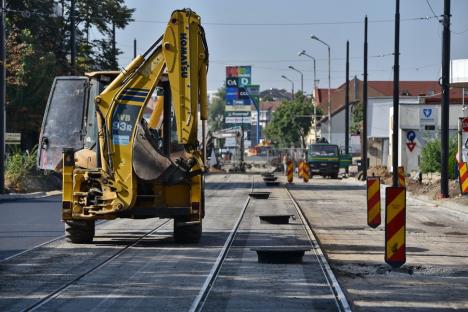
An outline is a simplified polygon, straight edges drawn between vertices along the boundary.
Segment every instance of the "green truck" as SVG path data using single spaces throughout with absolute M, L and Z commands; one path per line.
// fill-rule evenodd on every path
M 324 177 L 329 177 L 334 179 L 338 178 L 340 168 L 347 168 L 351 163 L 351 155 L 347 154 L 341 153 L 338 145 L 331 144 L 325 143 L 317 143 L 309 145 L 307 152 L 308 160 L 310 171 L 310 177 L 317 175 Z

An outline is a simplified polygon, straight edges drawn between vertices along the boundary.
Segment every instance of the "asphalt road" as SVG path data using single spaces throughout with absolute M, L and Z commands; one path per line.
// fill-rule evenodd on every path
M 9 201 L 0 202 L 1 221 L 0 222 L 0 261 L 6 258 L 42 243 L 49 241 L 64 234 L 64 227 L 61 221 L 60 209 L 61 197 L 58 195 L 45 198 L 35 199 L 17 199 Z
M 172 220 L 165 224 L 156 232 L 146 237 L 119 257 L 111 261 L 91 274 L 87 274 L 90 270 L 111 257 L 142 235 L 167 220 L 151 219 L 137 220 L 119 219 L 104 223 L 96 229 L 96 235 L 93 244 L 72 245 L 61 240 L 46 245 L 6 263 L 0 263 L 0 311 L 15 311 L 22 310 L 35 303 L 39 299 L 77 278 L 81 278 L 41 308 L 48 311 L 55 310 L 66 311 L 87 310 L 112 311 L 145 310 L 174 311 L 188 310 L 206 278 L 243 206 L 250 190 L 250 177 L 239 175 L 227 176 L 217 175 L 208 177 L 206 185 L 207 207 L 207 217 L 204 221 L 204 236 L 198 245 L 175 245 L 172 238 Z

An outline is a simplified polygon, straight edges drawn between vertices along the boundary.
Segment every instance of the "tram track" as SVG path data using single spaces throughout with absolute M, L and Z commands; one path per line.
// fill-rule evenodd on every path
M 294 206 L 301 221 L 308 238 L 314 254 L 321 268 L 322 273 L 326 280 L 331 293 L 333 293 L 336 305 L 337 311 L 350 312 L 351 310 L 350 306 L 324 254 L 321 249 L 320 245 L 317 240 L 310 223 L 306 218 L 301 208 L 285 185 L 281 188 L 287 193 L 290 200 Z M 203 311 L 206 302 L 212 290 L 224 263 L 235 240 L 238 233 L 239 227 L 244 217 L 246 211 L 251 201 L 248 197 L 236 223 L 232 229 L 218 257 L 198 294 L 189 310 L 191 312 L 196 312 Z M 255 184 L 253 178 L 252 180 L 251 191 L 253 191 Z
M 321 267 L 323 273 L 327 280 L 329 286 L 334 295 L 339 311 L 350 312 L 351 308 L 345 295 L 337 279 L 332 270 L 324 253 L 323 252 L 318 239 L 310 223 L 305 216 L 305 214 L 300 206 L 289 190 L 285 185 L 284 188 L 296 209 L 300 219 L 309 238 L 311 245 Z
M 107 298 L 124 298 L 132 285 L 140 285 L 148 279 L 140 280 L 139 272 L 160 272 L 165 263 L 157 264 L 163 259 L 170 261 L 167 257 L 170 253 L 174 259 L 182 259 L 174 276 L 191 271 L 194 264 L 183 260 L 189 257 L 203 256 L 205 263 L 202 276 L 197 277 L 198 282 L 192 281 L 190 294 L 178 308 L 182 310 L 197 311 L 212 311 L 214 302 L 219 299 L 219 294 L 226 285 L 218 284 L 230 274 L 233 264 L 243 260 L 237 257 L 245 252 L 249 258 L 253 256 L 250 249 L 253 245 L 247 241 L 250 232 L 253 239 L 270 232 L 273 239 L 295 235 L 307 245 L 307 236 L 313 251 L 309 254 L 306 265 L 297 267 L 293 271 L 304 270 L 304 281 L 308 281 L 313 285 L 321 282 L 315 280 L 311 281 L 309 277 L 321 272 L 324 287 L 328 287 L 331 307 L 334 305 L 332 300 L 336 300 L 336 307 L 329 311 L 351 311 L 345 296 L 338 283 L 324 255 L 309 223 L 297 202 L 287 188 L 283 187 L 271 189 L 275 195 L 273 201 L 258 201 L 249 197 L 245 190 L 252 191 L 255 185 L 254 180 L 250 181 L 250 188 L 246 182 L 232 183 L 227 187 L 223 180 L 213 183 L 207 191 L 206 198 L 216 197 L 211 209 L 223 202 L 218 191 L 223 190 L 229 192 L 230 188 L 244 189 L 242 196 L 232 196 L 231 201 L 235 199 L 239 205 L 237 210 L 231 212 L 233 222 L 223 229 L 222 240 L 220 234 L 212 235 L 218 231 L 218 225 L 207 232 L 207 240 L 200 246 L 178 248 L 159 239 L 160 243 L 154 242 L 154 235 L 160 235 L 167 236 L 170 220 L 166 220 L 150 229 L 147 228 L 115 251 L 110 252 L 87 268 L 71 278 L 62 282 L 47 290 L 37 300 L 28 302 L 20 309 L 24 311 L 32 311 L 62 308 L 64 304 L 71 307 L 75 306 L 69 295 L 76 296 L 92 285 L 99 285 L 98 280 L 104 280 L 112 269 L 121 267 L 130 272 L 128 276 L 124 275 L 115 280 L 116 285 L 124 285 L 129 283 L 127 288 L 114 292 L 117 288 L 106 294 Z M 302 224 L 292 223 L 290 230 L 280 229 L 275 233 L 267 231 L 276 231 L 275 227 L 271 227 L 264 233 L 253 218 L 261 210 L 258 205 L 277 207 L 274 205 L 288 206 L 289 212 L 296 208 L 298 218 Z M 276 274 L 274 269 L 269 273 L 268 267 L 263 266 L 257 278 L 277 278 L 279 282 L 285 276 Z M 218 241 L 215 246 L 220 249 L 210 251 L 210 263 L 206 263 L 206 251 L 202 251 L 204 246 L 209 247 L 213 240 Z M 151 260 L 147 265 L 139 268 L 127 261 L 133 259 L 140 262 L 151 254 Z M 160 302 L 158 298 L 165 298 L 164 294 L 145 296 L 145 302 Z M 171 277 L 167 276 L 161 279 L 150 281 L 155 285 L 169 283 Z M 115 302 L 105 299 L 101 304 L 108 308 L 114 307 Z M 219 223 L 217 215 L 208 214 L 210 222 L 215 224 Z M 144 247 L 156 244 L 157 252 L 145 251 Z M 248 260 L 243 265 L 254 269 L 259 265 Z M 315 291 L 313 286 L 309 286 L 305 292 L 313 295 Z M 305 273 L 310 270 L 311 264 L 315 266 L 314 272 Z M 246 195 L 247 199 L 243 203 L 239 200 Z M 317 261 L 311 259 L 316 256 Z M 226 265 L 227 272 L 222 265 Z M 240 280 L 245 280 L 239 275 Z M 51 244 L 47 242 L 41 245 Z
M 84 277 L 89 275 L 95 271 L 99 269 L 111 261 L 122 255 L 124 253 L 129 249 L 135 246 L 140 242 L 146 237 L 154 233 L 168 224 L 172 220 L 165 220 L 165 221 L 143 235 L 139 237 L 133 242 L 125 246 L 109 257 L 108 257 L 102 261 L 85 272 L 79 275 L 73 279 L 63 285 L 54 291 L 50 293 L 22 311 L 34 311 L 40 308 L 56 297 L 63 293 L 68 288 L 80 280 Z

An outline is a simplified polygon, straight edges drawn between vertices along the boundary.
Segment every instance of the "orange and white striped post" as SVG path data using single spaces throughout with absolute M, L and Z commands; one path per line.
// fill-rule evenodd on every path
M 385 262 L 391 266 L 396 268 L 402 266 L 406 261 L 406 187 L 386 187 L 386 207 L 385 230 Z
M 378 227 L 381 223 L 381 207 L 380 184 L 380 177 L 376 177 L 372 176 L 373 177 L 367 177 L 367 222 L 370 227 L 374 228 Z
M 405 187 L 406 185 L 406 176 L 405 171 L 403 166 L 399 166 L 401 167 L 398 167 L 399 186 L 401 187 Z
M 303 180 L 306 184 L 309 180 L 309 174 L 310 174 L 309 172 L 310 168 L 309 170 L 309 165 L 307 161 L 304 161 L 303 164 Z
M 298 162 L 298 177 L 301 178 L 303 177 L 303 171 L 304 161 L 301 159 L 299 159 Z
M 468 166 L 466 162 L 462 162 L 458 164 L 459 168 L 459 179 L 461 194 L 466 195 L 464 194 L 468 194 Z
M 288 183 L 292 183 L 293 181 L 294 168 L 294 164 L 292 160 L 288 160 L 287 167 L 287 179 Z

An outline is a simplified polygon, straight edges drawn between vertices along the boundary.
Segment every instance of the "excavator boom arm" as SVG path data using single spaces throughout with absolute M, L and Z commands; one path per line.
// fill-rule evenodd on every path
M 177 132 L 177 142 L 183 145 L 187 154 L 191 156 L 195 165 L 192 170 L 202 170 L 204 166 L 202 154 L 197 139 L 197 126 L 199 115 L 201 120 L 207 120 L 207 101 L 206 78 L 208 67 L 208 51 L 204 31 L 201 25 L 199 16 L 189 9 L 173 11 L 164 34 L 145 54 L 136 57 L 96 99 L 99 152 L 101 171 L 102 197 L 108 204 L 103 204 L 108 211 L 118 211 L 132 206 L 136 199 L 137 180 L 133 169 L 134 143 L 138 124 L 142 118 L 144 109 L 148 103 L 156 87 L 167 84 L 164 80 L 167 73 L 172 101 L 172 106 Z M 64 185 L 64 189 L 74 188 L 76 194 L 80 193 L 81 189 L 76 189 L 80 183 Z M 94 174 L 84 171 L 77 175 L 84 181 Z M 64 201 L 77 202 L 76 198 L 63 199 Z M 170 136 L 169 130 L 162 136 Z

